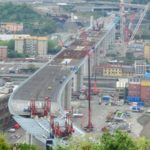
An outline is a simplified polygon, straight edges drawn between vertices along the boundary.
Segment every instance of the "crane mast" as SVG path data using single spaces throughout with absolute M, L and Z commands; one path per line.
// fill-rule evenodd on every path
M 145 7 L 145 8 L 142 14 L 141 15 L 139 20 L 135 28 L 135 30 L 134 30 L 132 35 L 130 39 L 129 38 L 129 42 L 133 40 L 135 36 L 138 31 L 141 24 L 149 8 L 150 4 L 150 1 Z

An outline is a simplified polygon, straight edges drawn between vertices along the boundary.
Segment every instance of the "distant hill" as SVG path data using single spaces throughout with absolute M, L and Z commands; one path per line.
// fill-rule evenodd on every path
M 26 33 L 34 35 L 47 35 L 51 33 L 55 32 L 56 28 L 55 21 L 54 21 L 47 16 L 43 16 L 34 11 L 31 7 L 25 4 L 21 5 L 16 5 L 10 2 L 9 3 L 5 3 L 0 5 L 0 22 L 14 22 L 23 23 L 24 25 L 24 33 Z

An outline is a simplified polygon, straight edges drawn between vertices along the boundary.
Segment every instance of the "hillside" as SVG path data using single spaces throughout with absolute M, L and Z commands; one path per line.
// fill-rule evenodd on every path
M 29 6 L 25 4 L 21 5 L 15 5 L 11 3 L 0 4 L 0 22 L 14 22 L 23 23 L 24 25 L 24 33 L 35 35 L 39 35 L 42 34 L 47 35 L 51 33 L 55 32 L 56 28 L 55 22 L 51 19 L 45 16 L 42 16 L 33 10 L 32 7 Z

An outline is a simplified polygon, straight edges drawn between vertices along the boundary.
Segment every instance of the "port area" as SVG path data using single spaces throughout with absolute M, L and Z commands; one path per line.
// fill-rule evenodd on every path
M 96 133 L 102 135 L 102 133 L 108 130 L 111 132 L 112 132 L 118 129 L 129 133 L 131 136 L 135 137 L 144 136 L 145 132 L 145 128 L 147 129 L 148 127 L 144 125 L 148 123 L 146 122 L 142 124 L 143 120 L 144 121 L 148 119 L 142 116 L 145 116 L 147 108 L 144 108 L 143 111 L 139 112 L 134 112 L 131 110 L 131 106 L 129 104 L 125 104 L 118 106 L 108 104 L 104 103 L 99 103 L 99 96 L 92 96 L 91 104 L 91 108 L 92 122 L 93 128 L 92 133 Z M 79 108 L 74 109 L 74 113 L 79 114 L 81 114 L 77 117 L 75 116 L 73 117 L 73 121 L 75 124 L 76 125 L 84 130 L 84 129 L 88 124 L 88 100 L 77 100 L 73 103 L 77 103 L 78 107 Z M 149 116 L 149 122 L 150 120 L 150 114 Z

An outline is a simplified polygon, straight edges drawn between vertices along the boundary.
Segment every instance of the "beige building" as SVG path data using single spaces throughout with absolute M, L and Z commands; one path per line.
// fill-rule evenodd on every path
M 150 60 L 150 43 L 146 43 L 148 44 L 145 44 L 144 49 L 144 58 L 148 60 Z
M 122 75 L 122 70 L 121 66 L 117 65 L 106 65 L 103 69 L 103 76 L 116 77 L 121 77 Z
M 0 46 L 0 60 L 5 60 L 7 57 L 7 46 Z
M 22 53 L 32 55 L 41 55 L 39 56 L 47 55 L 48 47 L 48 38 L 46 37 L 40 37 L 32 36 L 24 37 L 18 36 L 20 37 L 16 37 L 15 40 L 15 51 L 19 52 L 17 53 Z
M 22 24 L 14 23 L 1 23 L 0 26 L 0 30 L 3 31 L 16 32 L 18 32 L 23 31 L 23 24 L 21 23 Z
M 110 64 L 105 64 L 107 65 L 103 65 L 102 68 L 103 76 L 108 77 L 129 77 L 134 75 L 134 67 L 132 66 L 119 65 L 119 64 L 114 65 Z

